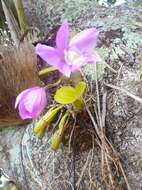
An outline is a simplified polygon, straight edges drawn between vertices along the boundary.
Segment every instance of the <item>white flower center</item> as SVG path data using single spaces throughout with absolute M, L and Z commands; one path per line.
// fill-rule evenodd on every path
M 80 56 L 77 52 L 69 50 L 70 51 L 66 51 L 66 49 L 64 52 L 65 60 L 69 65 L 73 65 L 80 57 Z

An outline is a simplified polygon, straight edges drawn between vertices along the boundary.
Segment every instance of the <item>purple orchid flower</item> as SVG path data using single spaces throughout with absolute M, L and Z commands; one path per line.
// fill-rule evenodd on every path
M 73 72 L 74 72 L 81 69 L 79 68 L 84 64 L 88 64 L 95 63 L 98 59 L 98 55 L 93 54 L 93 49 L 96 45 L 97 40 L 99 33 L 95 28 L 91 28 L 84 30 L 79 33 L 69 41 L 69 29 L 68 22 L 65 20 L 59 29 L 56 36 L 56 48 L 40 44 L 41 43 L 37 44 L 36 49 L 36 53 L 45 61 L 50 65 L 54 66 L 56 68 L 67 77 L 70 77 L 72 71 Z
M 30 88 L 23 91 L 17 96 L 15 104 L 15 107 L 16 109 L 18 105 L 19 113 L 20 117 L 24 120 L 24 119 L 33 118 L 33 119 L 38 117 L 45 107 L 47 103 L 46 93 L 44 88 L 36 86 L 37 87 Z

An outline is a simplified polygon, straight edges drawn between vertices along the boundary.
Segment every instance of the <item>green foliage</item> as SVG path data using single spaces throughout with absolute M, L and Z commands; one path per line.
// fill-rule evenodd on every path
M 74 102 L 73 103 L 74 108 L 81 111 L 82 109 L 83 111 L 84 106 L 84 102 L 82 98 L 81 98 L 79 99 L 78 99 Z
M 57 150 L 62 140 L 62 137 L 61 132 L 62 131 L 59 130 L 55 131 L 55 132 L 51 138 L 51 149 L 55 151 Z
M 77 99 L 81 97 L 84 92 L 86 88 L 86 83 L 82 81 L 78 83 L 75 88 L 76 98 Z
M 57 90 L 55 95 L 54 97 L 55 101 L 61 104 L 71 104 L 81 97 L 85 90 L 86 86 L 85 82 L 79 82 L 76 86 L 75 88 L 70 86 L 64 86 Z
M 42 138 L 44 134 L 45 130 L 54 119 L 59 111 L 60 111 L 63 106 L 61 105 L 56 108 L 54 107 L 49 109 L 45 115 L 37 122 L 34 128 L 34 133 L 40 138 Z
M 55 101 L 61 104 L 69 104 L 74 102 L 76 98 L 76 93 L 75 88 L 74 88 L 70 86 L 64 86 L 62 87 L 56 91 L 55 98 L 54 96 Z
M 20 28 L 21 32 L 24 33 L 26 29 L 26 25 L 25 16 L 23 4 L 22 0 L 13 0 L 13 1 L 15 5 L 17 15 Z
M 39 71 L 38 75 L 39 73 L 39 76 L 47 75 L 52 72 L 58 70 L 56 68 L 52 67 L 49 67 L 45 68 L 40 71 Z
M 66 112 L 61 119 L 59 123 L 58 128 L 55 132 L 51 138 L 51 148 L 56 151 L 62 141 L 62 138 L 64 134 L 65 128 L 66 123 L 70 120 L 68 120 L 70 113 L 67 107 L 65 107 L 64 106 L 64 105 L 69 104 L 73 104 L 73 108 L 74 107 L 78 110 L 82 110 L 84 106 L 84 102 L 82 98 L 82 96 L 86 88 L 86 83 L 82 81 L 75 86 L 76 87 L 68 86 L 64 86 L 57 90 L 54 98 L 59 104 L 62 104 L 55 108 L 55 107 L 50 108 L 47 112 L 36 124 L 34 128 L 34 133 L 40 138 L 42 138 L 46 129 L 54 119 L 59 111 L 63 108 L 63 107 L 66 108 Z
M 66 112 L 62 118 L 61 119 L 58 127 L 58 131 L 57 129 L 51 138 L 51 146 L 52 150 L 56 151 L 57 150 L 59 146 L 62 141 L 62 138 L 64 134 L 65 130 L 65 125 L 66 125 L 68 121 L 69 113 L 67 110 Z

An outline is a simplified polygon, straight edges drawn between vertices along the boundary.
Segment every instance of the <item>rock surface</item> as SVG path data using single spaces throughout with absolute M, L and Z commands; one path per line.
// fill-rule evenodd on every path
M 24 0 L 28 21 L 39 28 L 44 35 L 66 18 L 69 20 L 71 27 L 81 30 L 87 27 L 97 27 L 100 31 L 100 35 L 97 47 L 104 61 L 120 73 L 114 73 L 107 69 L 106 74 L 106 81 L 126 89 L 136 95 L 141 96 L 142 85 L 140 81 L 136 81 L 138 70 L 140 66 L 140 58 L 142 50 L 142 3 L 139 1 L 127 1 L 127 3 L 111 8 L 100 6 L 93 0 L 65 0 L 61 1 L 57 0 Z M 72 170 L 72 162 L 73 156 L 66 147 L 65 149 L 60 148 L 55 154 L 50 150 L 49 143 L 49 138 L 48 134 L 41 140 L 37 139 L 32 132 L 33 124 L 28 126 L 17 128 L 11 128 L 1 129 L 0 134 L 0 167 L 4 168 L 7 173 L 19 184 L 21 190 L 35 190 L 40 188 L 43 190 L 58 189 L 73 189 L 74 178 Z M 116 148 L 120 151 L 128 179 L 132 190 L 142 190 L 142 116 L 142 105 L 136 101 L 120 91 L 112 90 L 108 93 L 107 116 L 107 130 Z M 83 165 L 86 163 L 88 169 L 85 173 L 78 190 L 97 189 L 106 189 L 97 185 L 99 169 L 96 169 L 92 177 L 92 179 L 96 187 L 92 186 L 88 176 L 90 171 L 94 168 L 98 168 L 97 164 L 99 159 L 98 150 L 90 150 L 79 155 L 76 161 L 76 165 L 80 174 Z M 87 75 L 93 78 L 94 72 L 93 67 L 89 66 L 84 69 Z M 87 163 L 87 157 L 93 155 L 94 163 Z M 79 179 L 79 173 L 77 173 L 77 179 Z M 58 183 L 55 179 L 58 178 Z

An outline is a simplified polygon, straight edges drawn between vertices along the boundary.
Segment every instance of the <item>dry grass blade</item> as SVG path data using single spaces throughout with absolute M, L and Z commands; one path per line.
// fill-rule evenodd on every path
M 98 80 L 95 81 L 96 85 L 96 93 L 97 95 L 96 100 L 94 96 L 92 99 L 93 100 L 95 105 L 94 108 L 97 110 L 94 110 L 95 114 L 97 111 L 97 115 L 96 117 L 97 121 L 95 121 L 95 119 L 93 115 L 87 106 L 86 105 L 86 109 L 91 120 L 97 135 L 96 143 L 97 141 L 101 151 L 101 160 L 102 176 L 105 182 L 108 189 L 115 189 L 117 186 L 117 179 L 115 179 L 114 172 L 115 169 L 116 171 L 116 173 L 120 175 L 122 175 L 125 180 L 126 185 L 128 190 L 131 190 L 126 176 L 121 163 L 119 156 L 115 150 L 113 146 L 109 141 L 106 136 L 105 132 L 105 128 L 106 112 L 107 93 L 106 89 L 104 92 L 104 87 L 101 89 L 103 89 L 102 96 L 102 100 L 101 102 L 100 95 L 99 84 Z M 142 102 L 142 99 L 128 92 L 123 89 L 121 89 L 112 85 L 105 84 L 107 85 L 106 86 L 119 90 L 126 93 L 126 94 L 140 102 Z M 97 70 L 95 74 L 97 77 Z M 101 104 L 102 101 L 102 106 Z
M 105 91 L 103 95 L 103 96 L 102 100 L 103 98 L 102 103 L 102 126 L 104 129 L 105 125 L 106 113 L 106 103 L 107 95 L 107 91 Z
M 142 98 L 139 97 L 135 95 L 124 89 L 120 87 L 114 86 L 116 85 L 108 84 L 104 83 L 104 85 L 113 89 L 118 90 L 124 93 L 135 100 L 141 103 L 142 103 Z
M 81 173 L 76 185 L 77 186 L 77 190 L 79 190 L 79 187 L 83 176 L 85 171 L 86 170 L 89 163 L 91 153 L 91 149 L 88 154 L 87 159 L 85 163 L 83 168 L 82 169 Z
M 97 64 L 95 66 L 96 68 L 95 69 L 96 81 L 95 79 L 96 86 L 97 102 L 98 117 L 98 121 L 100 128 L 99 126 L 100 131 L 101 141 L 102 146 L 101 147 L 101 162 L 102 168 L 101 166 L 102 172 L 102 176 L 104 176 L 105 171 L 104 173 L 105 158 L 106 157 L 105 152 L 105 143 L 104 139 L 103 126 L 102 117 L 100 105 L 100 99 L 99 88 L 98 83 L 97 68 Z M 105 121 L 105 118 L 104 119 Z
M 71 132 L 69 138 L 69 144 L 68 151 L 70 154 L 71 150 L 71 144 L 73 137 L 74 132 L 76 123 L 76 118 L 75 118 Z

